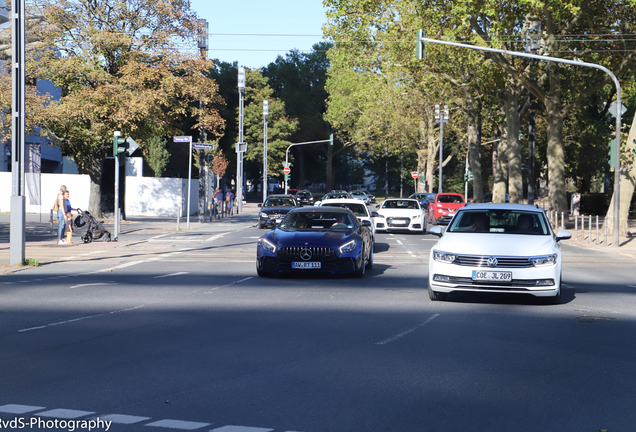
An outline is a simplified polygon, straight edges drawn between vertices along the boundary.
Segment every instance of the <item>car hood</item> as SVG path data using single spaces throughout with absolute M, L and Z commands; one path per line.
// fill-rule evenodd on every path
M 555 243 L 554 238 L 550 235 L 525 235 L 503 234 L 473 233 L 445 233 L 434 247 L 437 250 L 465 255 L 520 256 L 532 256 L 545 254 L 553 252 Z
M 298 247 L 302 246 L 319 247 L 330 247 L 334 248 L 340 246 L 355 236 L 355 230 L 352 229 L 342 230 L 317 231 L 284 229 L 277 228 L 265 235 L 269 240 L 282 247 Z
M 423 212 L 419 209 L 377 209 L 377 213 L 385 217 L 410 217 L 421 214 Z
M 264 207 L 260 209 L 260 212 L 263 212 L 267 214 L 285 214 L 297 207 Z

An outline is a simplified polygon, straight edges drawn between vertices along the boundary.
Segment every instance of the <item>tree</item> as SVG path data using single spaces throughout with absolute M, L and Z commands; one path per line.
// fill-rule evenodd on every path
M 96 2 L 77 0 L 34 0 L 34 12 L 44 18 L 38 35 L 46 48 L 39 51 L 41 74 L 63 90 L 62 100 L 51 104 L 46 130 L 55 140 L 65 154 L 71 155 L 82 173 L 89 174 L 92 183 L 88 211 L 100 217 L 101 181 L 105 158 L 112 150 L 112 138 L 114 130 L 120 130 L 124 136 L 132 136 L 143 146 L 152 137 L 186 133 L 176 123 L 183 116 L 193 116 L 196 120 L 195 128 L 204 127 L 212 135 L 221 135 L 224 123 L 212 105 L 219 101 L 216 83 L 206 76 L 212 64 L 193 55 L 180 54 L 179 43 L 195 43 L 198 27 L 196 16 L 189 8 L 189 2 L 185 0 L 107 0 Z M 199 108 L 199 100 L 203 101 L 203 108 Z

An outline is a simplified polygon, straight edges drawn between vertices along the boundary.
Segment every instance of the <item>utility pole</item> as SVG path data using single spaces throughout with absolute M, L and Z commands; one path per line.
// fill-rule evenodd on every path
M 449 119 L 449 110 L 447 105 L 444 105 L 444 110 L 443 115 L 440 111 L 440 105 L 436 104 L 435 107 L 435 121 L 440 124 L 440 132 L 439 155 L 439 172 L 438 193 L 442 193 L 442 179 L 443 157 L 443 137 L 444 123 L 447 123 Z
M 25 0 L 12 0 L 12 115 L 12 137 L 11 141 L 12 149 L 11 156 L 12 178 L 11 212 L 10 223 L 10 265 L 16 265 L 23 264 L 25 260 L 25 229 L 26 211 L 24 162 L 25 154 L 25 21 Z
M 208 177 L 205 168 L 205 149 L 199 149 L 199 193 L 198 208 L 199 222 L 201 223 L 206 222 L 206 213 L 207 183 Z M 206 19 L 199 19 L 198 22 L 200 26 L 199 31 L 198 46 L 202 60 L 206 60 L 208 53 L 208 33 L 209 25 Z M 206 132 L 204 127 L 201 127 L 199 134 L 199 143 L 206 143 Z M 202 110 L 203 107 L 203 102 L 200 97 L 199 106 Z
M 268 101 L 264 99 L 263 104 L 264 130 L 264 140 L 263 163 L 263 203 L 267 200 L 268 187 L 268 161 L 267 148 L 268 134 L 267 136 L 268 128 Z
M 239 67 L 238 72 L 239 107 L 239 141 L 236 148 L 237 158 L 237 177 L 236 175 L 237 192 L 236 196 L 238 207 L 237 214 L 242 212 L 243 188 L 243 153 L 246 149 L 246 145 L 243 141 L 243 123 L 244 98 L 246 78 L 245 67 Z

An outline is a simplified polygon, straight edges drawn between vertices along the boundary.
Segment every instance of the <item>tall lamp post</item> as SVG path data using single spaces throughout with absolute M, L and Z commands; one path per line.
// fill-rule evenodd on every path
M 442 185 L 443 151 L 443 139 L 444 123 L 447 123 L 449 119 L 449 110 L 447 105 L 444 105 L 444 111 L 442 114 L 440 111 L 440 105 L 436 104 L 435 107 L 435 121 L 440 124 L 440 132 L 439 155 L 439 172 L 438 193 L 442 193 Z
M 535 193 L 534 189 L 535 183 L 535 169 L 534 165 L 535 143 L 535 113 L 533 108 L 534 94 L 530 91 L 529 96 L 528 125 L 528 182 L 527 203 L 533 206 L 535 198 Z M 528 27 L 527 36 L 527 50 L 535 55 L 540 47 L 540 45 L 538 41 L 541 35 L 541 21 L 532 21 Z M 530 64 L 534 64 L 534 59 L 532 59 Z M 531 79 L 535 80 L 534 75 Z
M 238 213 L 242 213 L 243 187 L 243 154 L 244 150 L 243 135 L 243 114 L 244 104 L 245 82 L 245 67 L 239 67 L 238 72 L 239 107 L 239 138 L 236 149 L 237 155 L 237 174 L 236 178 L 237 188 L 237 192 L 236 196 L 238 207 Z
M 267 156 L 268 124 L 268 101 L 264 99 L 263 104 L 264 130 L 264 140 L 263 163 L 263 204 L 267 198 L 268 186 L 268 169 L 267 162 L 268 154 Z

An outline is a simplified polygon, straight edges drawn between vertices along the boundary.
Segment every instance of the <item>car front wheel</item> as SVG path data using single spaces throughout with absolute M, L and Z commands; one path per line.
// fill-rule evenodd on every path
M 354 273 L 355 276 L 360 278 L 364 277 L 366 266 L 365 251 L 363 248 L 362 255 L 362 261 L 360 266 Z

